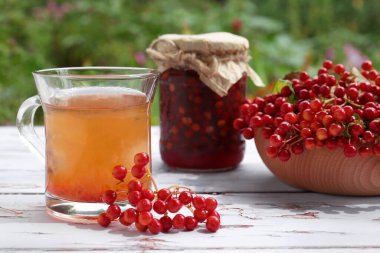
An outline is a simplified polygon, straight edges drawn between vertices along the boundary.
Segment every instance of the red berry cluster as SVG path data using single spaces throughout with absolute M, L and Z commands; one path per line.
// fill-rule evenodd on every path
M 100 225 L 106 227 L 114 220 L 119 220 L 120 223 L 126 226 L 134 224 L 137 229 L 142 232 L 148 230 L 153 234 L 157 234 L 161 232 L 167 232 L 172 228 L 181 230 L 185 229 L 190 231 L 195 229 L 199 223 L 205 222 L 207 229 L 211 232 L 216 232 L 220 227 L 220 216 L 216 209 L 218 205 L 217 200 L 211 197 L 207 198 L 194 194 L 189 188 L 180 186 L 174 186 L 158 190 L 157 186 L 149 171 L 145 167 L 149 162 L 149 156 L 145 153 L 137 153 L 134 158 L 135 165 L 132 167 L 131 171 L 133 178 L 128 184 L 128 203 L 133 206 L 122 212 L 120 206 L 116 204 L 117 192 L 110 190 L 104 192 L 102 198 L 103 202 L 109 205 L 105 213 L 100 214 L 97 220 Z M 126 168 L 122 166 L 115 166 L 113 170 L 113 177 L 123 182 L 128 172 Z M 155 191 L 148 189 L 143 189 L 142 181 L 138 180 L 146 175 L 150 177 L 155 187 Z M 194 215 L 185 217 L 183 214 L 178 213 L 183 207 L 188 208 Z M 152 210 L 161 217 L 159 219 L 154 217 Z M 169 213 L 177 213 L 172 219 L 169 215 Z
M 326 60 L 318 71 L 317 77 L 313 78 L 306 72 L 292 73 L 284 80 L 279 83 L 283 86 L 278 93 L 255 98 L 252 102 L 246 101 L 240 108 L 240 118 L 235 119 L 234 128 L 240 131 L 246 139 L 252 139 L 259 131 L 263 138 L 269 140 L 270 145 L 265 152 L 271 158 L 277 158 L 282 161 L 289 161 L 291 154 L 298 155 L 304 151 L 324 146 L 332 150 L 338 147 L 342 147 L 346 157 L 353 157 L 358 154 L 363 157 L 368 157 L 372 155 L 380 156 L 380 74 L 372 65 L 372 61 L 364 61 L 361 67 L 361 72 L 355 68 L 350 72 L 346 70 L 344 65 L 340 64 L 334 65 L 332 61 Z

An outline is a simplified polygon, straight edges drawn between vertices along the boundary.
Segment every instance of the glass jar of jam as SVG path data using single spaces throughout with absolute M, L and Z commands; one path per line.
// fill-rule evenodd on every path
M 230 88 L 226 96 L 221 97 L 204 84 L 199 78 L 198 73 L 193 70 L 189 70 L 169 69 L 162 73 L 160 83 L 160 113 L 161 127 L 160 150 L 163 161 L 168 165 L 173 167 L 197 169 L 228 169 L 236 167 L 243 158 L 245 144 L 239 133 L 233 129 L 233 120 L 239 116 L 239 108 L 245 98 L 246 76 L 244 76 Z
M 147 51 L 162 72 L 160 79 L 160 121 L 161 126 L 160 149 L 162 159 L 170 167 L 211 171 L 233 169 L 240 163 L 244 156 L 245 144 L 240 133 L 233 129 L 233 120 L 239 116 L 239 109 L 245 98 L 245 93 L 247 77 L 254 79 L 255 74 L 247 63 L 249 59 L 248 52 L 249 43 L 245 38 L 228 33 L 213 33 L 197 35 L 164 35 L 153 41 Z

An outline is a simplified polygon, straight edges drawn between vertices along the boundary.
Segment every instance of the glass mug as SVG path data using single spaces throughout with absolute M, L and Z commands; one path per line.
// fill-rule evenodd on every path
M 113 166 L 122 165 L 128 168 L 132 167 L 135 154 L 141 152 L 150 154 L 150 110 L 159 73 L 150 69 L 138 68 L 108 67 L 82 68 L 65 68 L 42 70 L 33 72 L 38 94 L 24 101 L 19 110 L 17 117 L 17 126 L 23 140 L 32 151 L 45 163 L 46 173 L 46 186 L 45 193 L 47 212 L 54 217 L 73 222 L 93 222 L 99 214 L 106 210 L 107 205 L 103 204 L 101 198 L 103 192 L 110 189 L 117 191 L 125 188 L 130 179 L 130 175 L 120 184 L 112 175 Z M 44 112 L 45 132 L 46 142 L 42 141 L 36 134 L 33 127 L 33 120 L 35 112 L 41 104 Z M 143 178 L 144 187 L 150 187 L 150 178 Z M 118 195 L 117 201 L 123 201 L 127 198 L 126 193 Z M 150 162 L 147 169 L 151 169 Z

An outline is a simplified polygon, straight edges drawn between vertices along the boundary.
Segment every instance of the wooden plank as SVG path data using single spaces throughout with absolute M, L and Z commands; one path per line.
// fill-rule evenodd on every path
M 54 220 L 44 213 L 44 200 L 42 195 L 26 195 L 4 194 L 0 195 L 0 207 L 21 211 L 22 215 L 0 211 L 0 221 L 3 233 L 0 237 L 0 247 L 3 251 L 24 250 L 34 250 L 38 251 L 53 250 L 111 251 L 132 250 L 192 251 L 213 250 L 235 251 L 256 250 L 270 250 L 267 252 L 281 252 L 287 249 L 297 252 L 352 252 L 358 250 L 371 252 L 380 251 L 380 241 L 378 237 L 380 230 L 380 197 L 368 198 L 342 197 L 308 193 L 294 193 L 290 194 L 272 193 L 252 194 L 223 194 L 215 196 L 220 204 L 219 210 L 222 216 L 223 228 L 214 234 L 206 232 L 203 227 L 193 232 L 175 232 L 153 236 L 148 233 L 142 234 L 138 233 L 133 229 L 126 228 L 116 223 L 106 230 L 95 225 L 84 225 L 63 223 Z
M 269 171 L 262 162 L 252 141 L 247 142 L 247 149 L 245 158 L 237 170 L 217 173 L 208 173 L 186 172 L 170 169 L 162 162 L 159 152 L 159 127 L 152 127 L 152 142 L 153 172 L 157 180 L 163 188 L 175 184 L 179 184 L 188 186 L 199 192 L 285 192 L 300 192 L 300 190 L 288 186 L 278 181 Z M 43 193 L 44 189 L 44 173 L 43 166 L 23 144 L 20 140 L 16 127 L 0 127 L 0 193 Z M 43 128 L 39 127 L 38 132 L 43 134 Z

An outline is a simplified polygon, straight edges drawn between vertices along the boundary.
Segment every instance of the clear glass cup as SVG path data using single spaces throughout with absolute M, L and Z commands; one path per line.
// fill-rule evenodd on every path
M 69 221 L 86 223 L 95 221 L 98 214 L 106 211 L 107 205 L 103 204 L 101 198 L 103 191 L 111 189 L 117 191 L 125 188 L 130 179 L 130 175 L 120 184 L 112 176 L 112 171 L 115 165 L 122 165 L 128 168 L 132 168 L 134 155 L 139 152 L 147 152 L 150 156 L 150 110 L 157 82 L 158 74 L 155 70 L 139 68 L 111 67 L 65 68 L 41 70 L 33 73 L 38 92 L 38 94 L 24 101 L 19 110 L 17 117 L 17 126 L 24 143 L 45 163 L 46 173 L 46 188 L 45 192 L 47 212 L 54 217 Z M 33 124 L 34 115 L 37 109 L 41 104 L 44 112 L 45 132 L 45 141 L 41 140 L 35 132 Z M 118 194 L 118 201 L 125 201 L 127 197 L 126 193 Z M 143 178 L 144 187 L 150 187 L 150 178 Z M 147 169 L 151 169 L 150 163 Z

